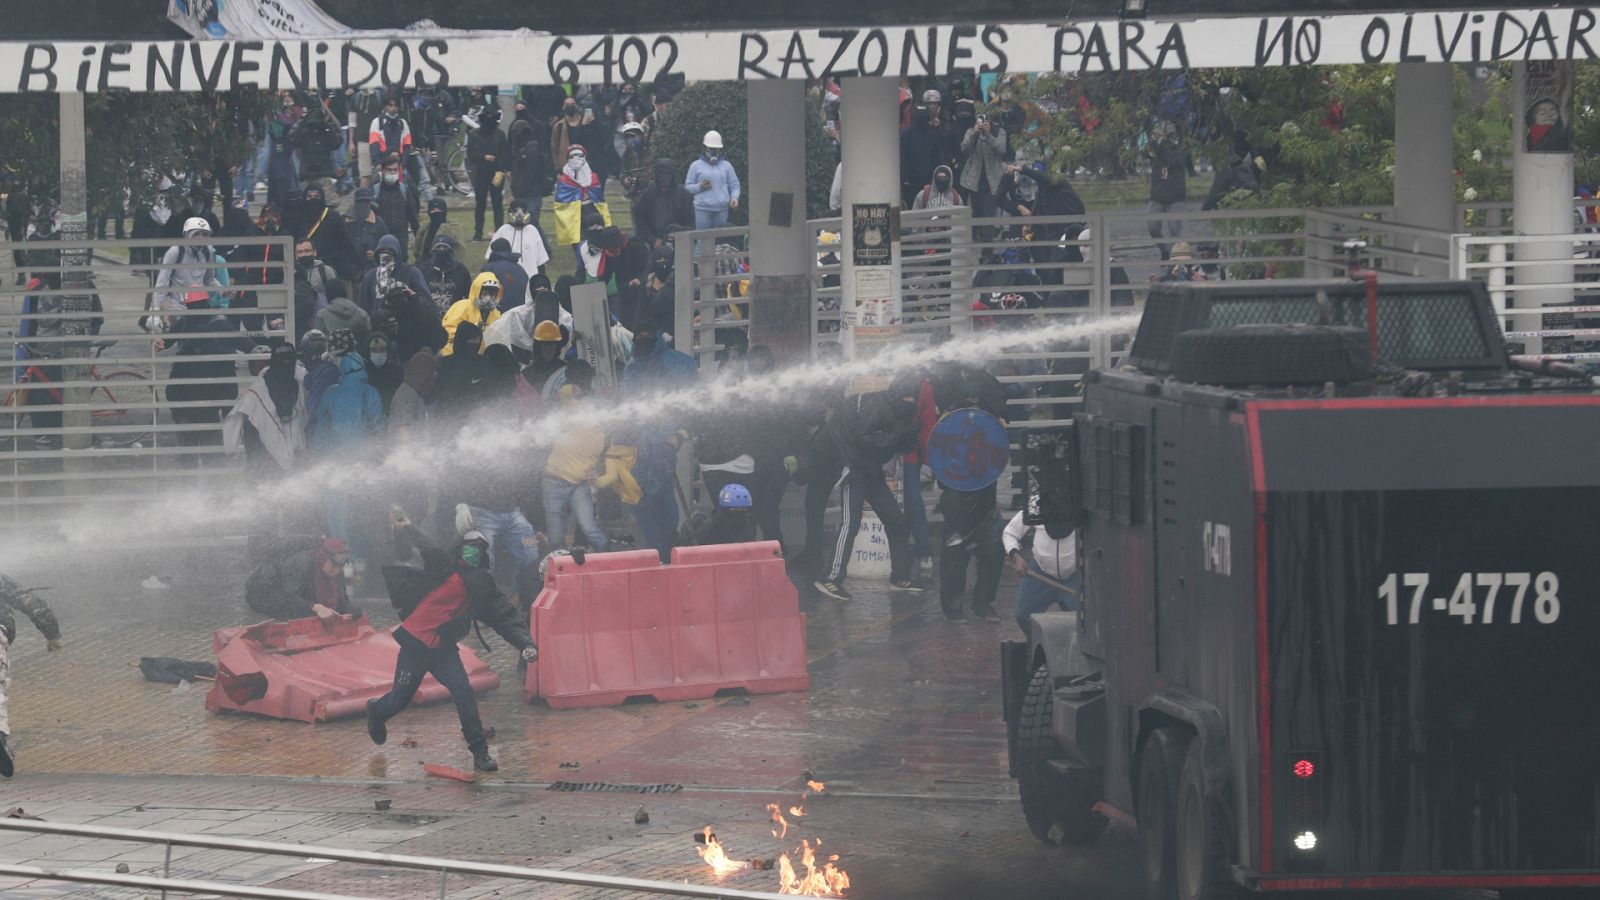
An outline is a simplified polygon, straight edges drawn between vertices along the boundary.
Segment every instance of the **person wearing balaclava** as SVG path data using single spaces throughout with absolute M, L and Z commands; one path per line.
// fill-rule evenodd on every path
M 418 267 L 429 289 L 429 294 L 440 318 L 458 301 L 467 296 L 473 277 L 467 267 L 457 256 L 460 246 L 452 227 L 448 225 L 439 229 L 427 254 L 422 257 Z
M 405 362 L 403 380 L 391 399 L 388 414 L 389 432 L 403 441 L 418 439 L 427 419 L 427 403 L 432 394 L 438 371 L 438 361 L 431 351 L 421 349 Z
M 677 164 L 671 158 L 657 158 L 653 164 L 654 183 L 639 195 L 633 205 L 633 220 L 636 238 L 655 249 L 661 248 L 669 237 L 677 231 L 691 230 L 695 227 L 694 196 L 676 178 Z
M 292 470 L 296 459 L 304 450 L 307 415 L 304 393 L 300 384 L 304 374 L 294 347 L 283 343 L 273 349 L 267 366 L 244 391 L 223 421 L 224 446 L 230 452 L 244 449 L 247 470 L 259 478 L 275 477 Z
M 304 189 L 297 204 L 291 201 L 297 212 L 292 218 L 286 214 L 285 223 L 297 241 L 310 241 L 316 249 L 318 258 L 334 268 L 341 278 L 356 280 L 365 269 L 365 259 L 359 259 L 342 216 L 327 205 L 325 194 L 320 186 L 310 185 Z
M 1019 511 L 1003 529 L 1002 543 L 1010 566 L 1020 579 L 1016 602 L 1015 619 L 1025 635 L 1031 634 L 1030 622 L 1033 615 L 1058 606 L 1065 611 L 1076 611 L 1080 606 L 1081 577 L 1078 564 L 1076 531 L 1070 528 L 1048 523 L 1042 528 L 1032 528 L 1024 523 L 1025 511 Z M 1061 590 L 1027 576 L 1031 570 L 1069 588 Z M 1024 549 L 1031 530 L 1031 557 Z
M 436 237 L 447 223 L 448 217 L 448 205 L 442 197 L 434 197 L 427 203 L 427 220 L 417 232 L 413 240 L 411 258 L 424 261 L 435 244 Z
M 491 106 L 480 116 L 479 127 L 469 135 L 466 147 L 466 160 L 475 196 L 474 241 L 483 241 L 486 205 L 492 202 L 496 229 L 503 223 L 503 186 L 511 163 L 505 135 L 499 130 L 500 112 Z
M 299 354 L 306 371 L 302 381 L 307 410 L 313 413 L 317 409 L 323 392 L 339 379 L 338 361 L 332 338 L 319 330 L 313 329 L 301 337 Z M 315 427 L 314 415 L 306 424 L 307 440 L 311 440 Z M 352 334 L 349 344 L 353 349 L 354 339 Z
M 482 358 L 482 331 L 474 322 L 464 321 L 458 325 L 452 347 L 457 352 L 441 357 L 431 407 L 433 418 L 446 422 L 446 428 L 459 425 L 478 405 L 488 381 L 491 377 L 490 364 Z
M 557 225 L 557 244 L 563 246 L 575 246 L 581 241 L 586 208 L 593 210 L 607 227 L 612 223 L 605 199 L 603 182 L 591 166 L 584 145 L 574 144 L 569 147 L 562 170 L 558 178 L 554 195 L 554 209 Z
M 305 114 L 291 92 L 285 91 L 279 94 L 277 100 L 278 108 L 267 122 L 266 137 L 268 154 L 265 178 L 268 190 L 267 201 L 281 206 L 289 198 L 290 192 L 299 190 L 299 182 L 297 170 L 296 148 L 290 137 L 294 127 Z
M 508 240 L 498 236 L 489 245 L 483 272 L 494 275 L 500 286 L 498 308 L 503 312 L 508 312 L 527 302 L 529 277 L 520 265 L 519 254 L 513 251 Z
M 219 426 L 231 403 L 237 399 L 239 391 L 235 381 L 236 365 L 229 355 L 248 349 L 237 336 L 237 324 L 222 316 L 180 318 L 172 333 L 178 348 L 165 392 L 174 424 Z M 204 431 L 179 431 L 179 442 L 186 446 L 199 446 L 215 441 L 214 432 Z M 219 359 L 203 360 L 196 357 L 224 357 Z M 189 404 L 202 402 L 215 405 L 195 406 Z
M 913 198 L 912 208 L 917 210 L 956 207 L 964 205 L 959 193 L 955 188 L 953 172 L 950 166 L 941 164 L 934 169 L 932 181 L 923 185 Z
M 386 300 L 396 295 L 413 296 L 428 308 L 432 307 L 430 289 L 420 269 L 400 259 L 400 241 L 393 235 L 385 235 L 379 242 L 375 257 L 375 265 L 362 276 L 357 296 L 357 303 L 370 314 L 385 305 Z
M 386 335 L 374 332 L 368 339 L 366 355 L 368 382 L 378 392 L 385 417 L 390 413 L 393 397 L 405 378 L 405 371 L 399 360 L 391 354 L 390 340 Z
M 471 324 L 477 341 L 472 352 L 481 350 L 483 329 L 499 319 L 500 313 L 497 307 L 501 296 L 501 284 L 492 272 L 483 272 L 476 277 L 466 298 L 454 304 L 446 314 L 442 324 L 450 340 L 442 352 L 442 356 L 449 357 L 459 352 L 457 337 L 460 325 Z
M 543 198 L 552 192 L 555 176 L 555 168 L 550 152 L 550 132 L 548 127 L 535 117 L 520 116 L 510 129 L 508 140 L 511 163 L 510 182 L 512 199 L 524 202 L 536 220 L 542 209 Z
M 507 240 L 511 252 L 518 254 L 518 262 L 528 278 L 543 273 L 545 265 L 550 261 L 550 254 L 542 231 L 534 220 L 530 203 L 518 198 L 509 205 L 510 221 L 496 230 L 493 236 L 494 241 Z M 513 307 L 525 301 L 525 296 L 508 296 L 507 300 Z M 486 251 L 485 258 L 489 258 L 491 251 Z

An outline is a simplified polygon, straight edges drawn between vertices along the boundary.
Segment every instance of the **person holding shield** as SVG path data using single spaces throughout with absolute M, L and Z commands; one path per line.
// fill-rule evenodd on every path
M 943 415 L 928 437 L 928 460 L 942 488 L 939 505 L 945 523 L 940 554 L 940 602 L 948 623 L 967 622 L 965 607 L 968 561 L 976 559 L 976 573 L 971 595 L 971 615 L 989 622 L 1001 621 L 994 605 L 1004 561 L 997 510 L 996 484 L 1007 463 L 1009 443 L 1003 418 L 1005 389 L 993 375 L 979 368 L 957 364 L 933 379 L 936 402 Z

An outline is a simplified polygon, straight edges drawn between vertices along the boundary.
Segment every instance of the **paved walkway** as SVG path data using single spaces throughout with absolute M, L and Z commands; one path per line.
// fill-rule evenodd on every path
M 240 575 L 169 558 L 171 591 L 146 593 L 135 585 L 147 573 L 123 559 L 50 579 L 66 638 L 65 652 L 46 655 L 41 638 L 25 630 L 14 648 L 13 718 L 20 775 L 0 787 L 0 812 L 13 805 L 49 819 L 214 833 L 702 882 L 713 876 L 693 853 L 692 832 L 711 823 L 735 857 L 770 857 L 812 836 L 840 855 L 862 898 L 1135 896 L 1128 837 L 1112 835 L 1100 851 L 1074 854 L 1037 844 L 1025 830 L 1005 766 L 995 646 L 1015 625 L 946 625 L 933 596 L 905 598 L 862 583 L 850 605 L 807 596 L 812 683 L 810 692 L 564 712 L 522 705 L 515 683 L 515 656 L 491 634 L 490 662 L 507 684 L 482 699 L 502 771 L 473 787 L 423 776 L 426 761 L 471 767 L 450 705 L 413 708 L 391 723 L 389 744 L 373 747 L 359 719 L 312 725 L 203 711 L 204 686 L 175 688 L 143 682 L 134 663 L 143 654 L 209 660 L 211 630 L 251 620 L 240 599 Z M 190 850 L 173 873 L 386 897 L 437 896 L 437 877 L 373 871 L 368 867 Z M 0 835 L 0 859 L 159 870 L 160 851 L 71 839 Z M 830 785 L 784 842 L 771 838 L 765 803 L 798 801 L 808 769 Z M 685 785 L 675 794 L 562 793 L 544 789 L 550 781 Z M 462 880 L 450 895 L 600 896 L 596 892 Z M 139 896 L 105 889 L 0 882 L 7 896 Z M 776 874 L 750 870 L 727 879 L 729 885 L 775 890 Z M 365 605 L 380 627 L 395 621 L 386 602 Z M 632 824 L 641 803 L 651 814 L 647 827 Z M 375 798 L 393 801 L 386 814 L 374 809 Z

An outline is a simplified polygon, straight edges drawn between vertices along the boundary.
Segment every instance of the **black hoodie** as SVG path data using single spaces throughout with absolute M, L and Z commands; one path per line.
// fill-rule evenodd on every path
M 633 204 L 633 219 L 636 238 L 649 246 L 665 239 L 676 230 L 692 230 L 695 226 L 695 219 L 692 194 L 682 184 L 676 173 L 676 164 L 672 159 L 658 158 L 654 164 L 656 180 Z

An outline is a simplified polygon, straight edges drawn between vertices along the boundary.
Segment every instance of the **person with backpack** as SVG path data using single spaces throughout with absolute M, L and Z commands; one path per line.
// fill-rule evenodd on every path
M 349 613 L 352 609 L 345 577 L 345 565 L 349 560 L 349 548 L 345 541 L 334 538 L 289 539 L 278 541 L 267 558 L 252 570 L 245 584 L 246 605 L 257 614 L 278 621 Z
M 293 279 L 295 314 L 295 323 L 304 328 L 329 302 L 329 286 L 339 281 L 337 274 L 317 257 L 315 249 L 310 241 L 302 241 L 295 247 L 295 265 Z
M 480 531 L 468 531 L 448 552 L 427 541 L 402 512 L 392 514 L 396 559 L 406 559 L 420 554 L 423 565 L 411 581 L 426 589 L 397 594 L 391 587 L 391 600 L 403 621 L 392 633 L 400 647 L 391 689 L 383 696 L 367 702 L 367 731 L 376 745 L 387 743 L 386 723 L 409 705 L 425 675 L 431 674 L 449 692 L 476 770 L 491 772 L 499 769 L 489 750 L 474 691 L 461 661 L 458 644 L 475 620 L 485 623 L 519 652 L 523 667 L 537 660 L 537 649 L 530 636 L 528 624 L 497 586 L 490 572 L 489 542 Z
M 917 210 L 956 207 L 965 205 L 955 187 L 952 169 L 947 165 L 940 164 L 933 171 L 932 181 L 924 185 L 913 198 L 912 208 Z
M 411 235 L 421 229 L 419 192 L 404 181 L 401 157 L 397 154 L 392 154 L 384 160 L 379 181 L 373 189 L 372 207 L 383 221 L 388 233 L 398 238 L 400 246 L 400 263 L 408 262 L 408 251 Z

